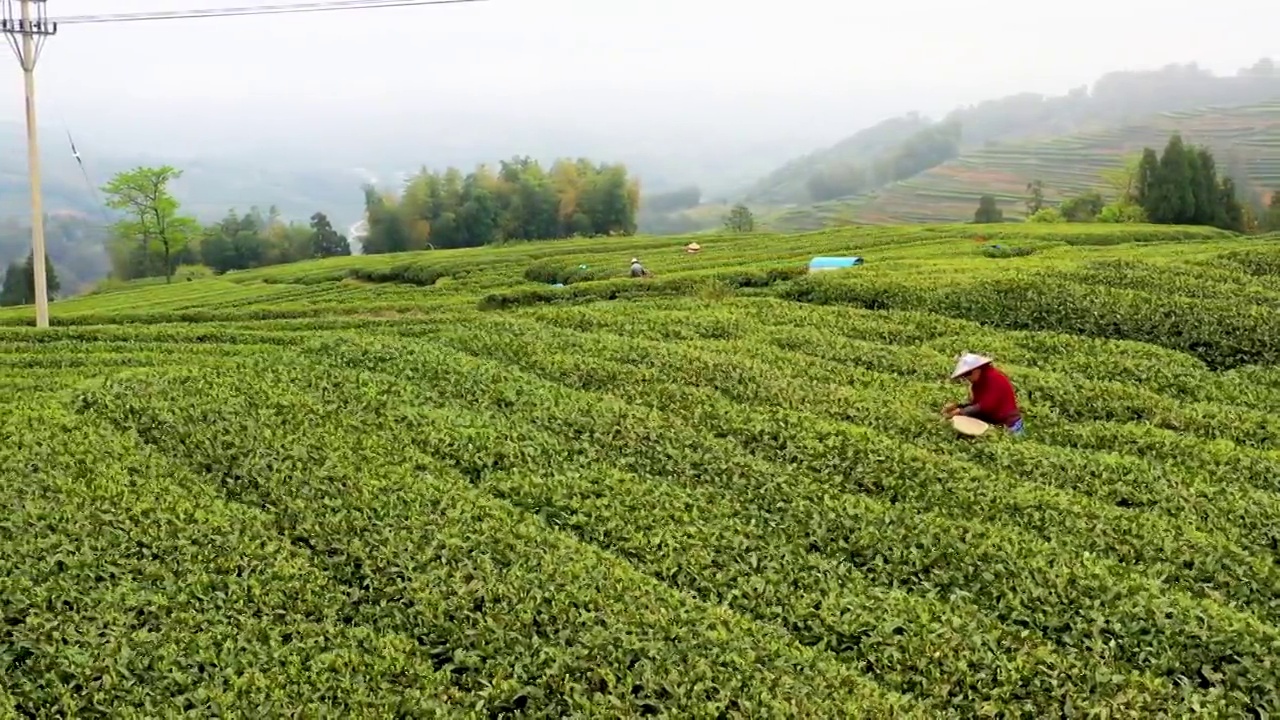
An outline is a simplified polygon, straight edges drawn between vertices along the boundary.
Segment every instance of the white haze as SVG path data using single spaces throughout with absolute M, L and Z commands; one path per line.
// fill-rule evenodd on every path
M 141 155 L 178 163 L 185 159 L 248 160 L 279 168 L 344 168 L 358 184 L 360 170 L 381 177 L 420 166 L 470 165 L 519 153 L 545 157 L 576 155 L 632 162 L 659 159 L 670 169 L 657 183 L 697 182 L 720 189 L 751 180 L 791 156 L 828 144 L 884 117 L 915 109 L 936 116 L 960 104 L 1022 91 L 1060 93 L 1118 69 L 1146 69 L 1190 61 L 1226 74 L 1274 52 L 1280 6 L 1255 0 L 1184 6 L 1080 0 L 1068 5 L 1042 6 L 1009 0 L 870 3 L 811 0 L 745 3 L 717 0 L 492 0 L 484 4 L 279 16 L 64 27 L 47 45 L 38 72 L 40 114 L 49 132 L 72 128 L 86 153 Z M 249 4 L 246 0 L 49 0 L 51 16 Z M 21 81 L 16 59 L 0 66 L 0 120 L 21 121 Z

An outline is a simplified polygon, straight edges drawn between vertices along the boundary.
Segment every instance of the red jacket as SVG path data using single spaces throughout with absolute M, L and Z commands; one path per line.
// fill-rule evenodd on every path
M 981 376 L 971 387 L 971 402 L 964 410 L 964 414 L 977 418 L 994 425 L 1013 426 L 1021 417 L 1013 387 L 1008 377 L 994 366 L 988 365 L 982 369 Z

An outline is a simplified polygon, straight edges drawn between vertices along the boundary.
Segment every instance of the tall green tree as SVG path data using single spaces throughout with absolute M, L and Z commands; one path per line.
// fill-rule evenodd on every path
M 17 306 L 27 304 L 29 283 L 24 276 L 22 263 L 15 262 L 9 264 L 6 271 L 2 287 L 0 287 L 0 306 Z
M 979 201 L 979 206 L 975 213 L 973 222 L 977 224 L 998 223 L 1003 222 L 1003 212 L 998 206 L 995 197 L 991 195 L 982 195 Z
M 1215 211 L 1215 226 L 1220 228 L 1237 232 L 1244 232 L 1248 230 L 1247 223 L 1247 213 L 1244 204 L 1238 199 L 1234 180 L 1229 177 L 1223 177 L 1218 185 L 1218 205 Z
M 725 219 L 724 223 L 725 229 L 731 232 L 743 233 L 754 232 L 756 225 L 754 215 L 746 205 L 741 203 L 732 207 Z
M 1193 190 L 1195 198 L 1194 224 L 1218 227 L 1225 227 L 1227 223 L 1227 212 L 1226 199 L 1218 176 L 1214 157 L 1207 147 L 1196 147 L 1191 161 Z M 1234 202 L 1234 184 L 1231 190 L 1232 202 Z
M 1034 215 L 1044 208 L 1045 204 L 1044 191 L 1044 186 L 1041 180 L 1037 179 L 1027 184 L 1026 189 L 1028 196 L 1026 203 L 1026 214 L 1028 218 Z
M 1170 138 L 1160 158 L 1158 168 L 1149 182 L 1143 207 L 1152 223 L 1162 224 L 1194 224 L 1196 220 L 1196 200 L 1195 191 L 1197 180 L 1195 173 L 1198 163 L 1192 159 L 1195 155 L 1187 149 L 1180 135 L 1175 133 Z
M 371 184 L 365 187 L 365 209 L 368 231 L 364 241 L 364 253 L 374 254 L 404 252 L 411 249 L 409 230 L 394 199 L 382 194 Z
M 497 199 L 487 184 L 479 177 L 473 174 L 466 179 L 462 195 L 462 205 L 457 214 L 457 235 L 464 247 L 472 247 L 491 243 L 501 238 L 502 222 L 503 218 Z
M 1120 195 L 1118 199 L 1130 201 L 1142 206 L 1145 210 L 1153 200 L 1153 185 L 1157 180 L 1160 170 L 1160 157 L 1153 148 L 1144 148 L 1137 165 L 1134 183 L 1128 192 Z
M 117 242 L 138 244 L 143 262 L 142 275 L 163 274 L 167 282 L 171 280 L 175 266 L 173 256 L 194 237 L 199 227 L 194 218 L 181 215 L 179 203 L 169 191 L 169 183 L 181 177 L 182 171 L 166 165 L 159 167 L 139 167 L 117 174 L 103 187 L 108 207 L 122 212 L 126 216 L 113 225 L 113 233 Z M 155 244 L 159 246 L 162 264 L 158 271 L 149 264 Z
M 8 266 L 0 292 L 0 306 L 13 306 L 34 304 L 35 300 L 35 282 L 34 253 L 29 253 L 25 261 L 12 263 Z M 61 285 L 53 264 L 46 254 L 45 270 L 47 294 L 50 300 L 54 299 L 61 290 Z
M 310 257 L 317 258 L 352 255 L 348 239 L 343 235 L 334 230 L 328 217 L 323 212 L 317 212 L 310 217 Z

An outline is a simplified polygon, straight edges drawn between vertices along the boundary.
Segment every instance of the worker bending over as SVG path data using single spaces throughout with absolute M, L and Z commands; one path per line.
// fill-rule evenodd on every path
M 638 258 L 632 258 L 631 262 L 630 273 L 631 277 L 635 278 L 642 277 L 648 277 L 649 273 L 641 264 Z
M 993 365 L 990 358 L 970 353 L 966 353 L 959 358 L 951 379 L 965 379 L 970 385 L 971 400 L 965 405 L 950 403 L 944 408 L 944 415 L 949 419 L 957 415 L 964 415 L 981 420 L 991 425 L 1003 426 L 1016 435 L 1023 433 L 1023 420 L 1018 406 L 1014 389 L 1008 377 Z

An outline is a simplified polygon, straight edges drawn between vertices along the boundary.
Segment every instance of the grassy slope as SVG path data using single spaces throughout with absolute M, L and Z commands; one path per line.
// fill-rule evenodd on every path
M 53 333 L 22 328 L 30 309 L 0 312 L 0 382 L 6 443 L 0 447 L 1 553 L 0 707 L 22 712 L 151 706 L 146 711 L 287 708 L 306 713 L 593 715 L 906 716 L 1094 712 L 1118 717 L 1278 709 L 1280 458 L 1272 409 L 1280 398 L 1280 254 L 1273 242 L 1185 228 L 868 227 L 795 236 L 699 237 L 704 253 L 683 255 L 679 237 L 584 241 L 311 262 L 177 284 L 129 288 L 55 304 Z M 1028 438 L 957 442 L 937 420 L 936 408 L 960 391 L 939 382 L 961 350 L 993 352 L 1015 379 L 1028 410 Z M 855 271 L 804 277 L 807 257 L 850 252 L 869 260 Z M 658 275 L 643 282 L 621 278 L 635 253 Z M 1025 257 L 990 257 L 989 243 L 1035 251 Z
M 1101 172 L 1118 166 L 1122 157 L 1146 147 L 1161 148 L 1172 132 L 1181 132 L 1188 142 L 1209 145 L 1214 151 L 1222 171 L 1231 173 L 1245 190 L 1258 194 L 1280 187 L 1280 101 L 1255 105 L 1161 114 L 1145 122 L 1048 139 L 1002 145 L 966 152 L 960 158 L 877 192 L 876 196 L 796 208 L 784 216 L 764 218 L 769 227 L 801 229 L 819 227 L 825 217 L 838 213 L 865 223 L 880 224 L 911 222 L 955 222 L 971 219 L 981 194 L 993 194 L 999 199 L 1007 217 L 1022 216 L 1026 184 L 1035 178 L 1044 181 L 1047 199 L 1058 200 L 1075 193 L 1101 188 Z

